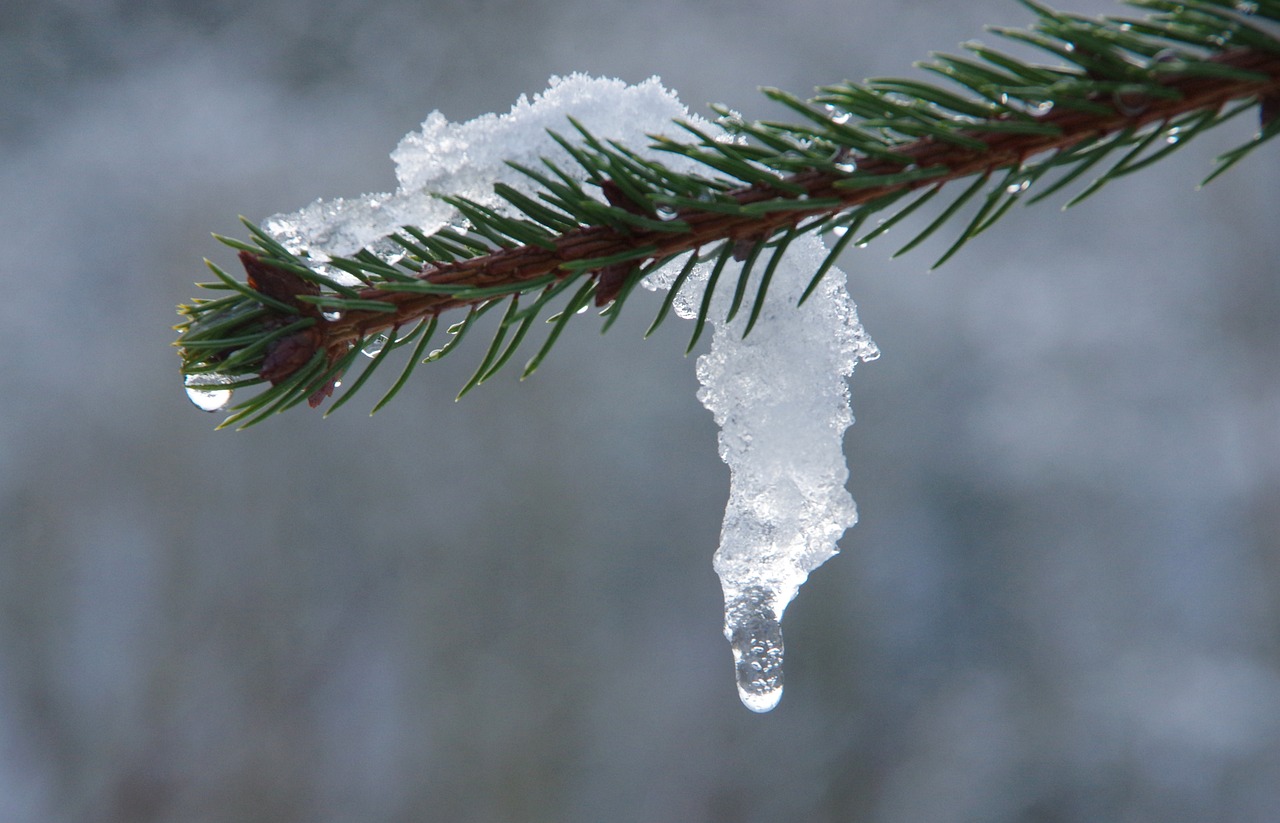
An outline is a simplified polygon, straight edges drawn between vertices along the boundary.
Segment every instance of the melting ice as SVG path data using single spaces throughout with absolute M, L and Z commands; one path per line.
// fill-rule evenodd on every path
M 731 470 L 731 489 L 714 567 L 721 580 L 725 605 L 725 634 L 731 644 L 739 695 L 747 707 L 760 713 L 776 706 L 783 689 L 781 619 L 807 575 L 835 553 L 842 533 L 857 520 L 855 506 L 844 486 L 847 476 L 841 437 L 852 421 L 847 380 L 857 360 L 873 360 L 879 352 L 859 324 L 842 275 L 836 268 L 800 310 L 794 305 L 826 254 L 820 240 L 810 235 L 794 241 L 772 280 L 769 301 L 749 338 L 741 339 L 746 310 L 732 323 L 721 323 L 732 288 L 718 288 L 710 319 L 716 329 L 710 351 L 698 359 L 699 397 L 720 426 L 720 454 Z M 499 180 L 529 194 L 535 186 L 504 161 L 537 167 L 544 156 L 570 174 L 581 171 L 546 131 L 550 128 L 570 137 L 570 115 L 598 136 L 643 151 L 651 134 L 683 135 L 671 120 L 685 118 L 710 134 L 719 127 L 691 114 L 654 78 L 632 87 L 617 81 L 576 75 L 557 79 L 531 102 L 522 96 L 507 115 L 489 114 L 458 125 L 436 111 L 393 152 L 398 184 L 396 192 L 316 202 L 295 213 L 271 217 L 264 226 L 292 250 L 317 256 L 351 253 L 364 246 L 386 257 L 397 250 L 382 238 L 408 223 L 429 232 L 460 219 L 455 211 L 432 194 L 459 194 L 500 210 L 508 208 L 491 187 Z M 675 308 L 684 317 L 695 317 L 709 266 L 703 266 L 687 281 Z M 677 261 L 648 278 L 650 288 L 667 288 L 684 261 Z M 654 158 L 689 171 L 706 172 L 676 155 L 653 152 Z
M 796 308 L 797 301 L 827 253 L 819 238 L 808 234 L 794 241 L 775 273 L 765 308 L 750 335 L 743 340 L 744 311 L 731 323 L 722 323 L 733 288 L 717 288 L 709 318 L 716 328 L 710 352 L 698 358 L 699 397 L 720 426 L 719 451 L 731 471 L 730 492 L 714 567 L 720 578 L 725 602 L 725 633 L 732 647 L 739 696 L 747 707 L 760 713 L 774 708 L 783 691 L 781 616 L 810 573 L 838 551 L 837 541 L 857 519 L 855 504 L 845 488 L 848 472 L 842 448 L 843 433 L 853 421 L 847 382 L 856 362 L 874 360 L 880 352 L 858 321 L 856 310 L 845 289 L 845 275 L 834 267 L 804 306 Z M 676 311 L 684 317 L 695 317 L 701 301 L 700 287 L 687 285 L 675 302 Z M 654 287 L 665 287 L 681 260 L 656 275 Z M 693 278 L 705 278 L 709 271 L 696 271 Z

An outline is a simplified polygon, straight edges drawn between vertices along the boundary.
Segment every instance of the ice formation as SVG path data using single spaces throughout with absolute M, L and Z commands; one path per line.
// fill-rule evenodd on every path
M 782 614 L 810 572 L 838 551 L 837 540 L 857 520 L 854 502 L 844 487 L 848 476 L 842 448 L 842 434 L 852 422 L 847 381 L 857 360 L 873 360 L 879 352 L 860 326 L 841 273 L 834 268 L 801 309 L 795 303 L 826 254 L 820 240 L 809 234 L 794 241 L 773 276 L 768 302 L 749 337 L 742 337 L 747 311 L 725 324 L 729 289 L 718 289 L 709 317 L 716 329 L 710 351 L 698 358 L 699 397 L 720 426 L 720 454 L 731 469 L 731 489 L 715 564 L 725 598 L 725 633 L 732 647 L 739 695 L 748 708 L 761 713 L 775 707 L 782 694 Z M 399 188 L 393 193 L 317 202 L 293 214 L 270 217 L 265 227 L 290 248 L 317 256 L 352 253 L 362 247 L 385 253 L 378 240 L 408 223 L 430 231 L 457 220 L 457 214 L 431 193 L 458 194 L 500 209 L 505 205 L 491 190 L 498 180 L 528 193 L 534 185 L 503 161 L 536 167 L 545 156 L 570 173 L 577 167 L 546 131 L 570 134 L 569 115 L 597 135 L 643 151 L 651 134 L 680 135 L 672 119 L 691 120 L 710 133 L 718 127 L 694 117 L 654 78 L 632 87 L 617 81 L 576 75 L 557 79 L 531 102 L 522 96 L 509 113 L 453 124 L 436 111 L 393 152 Z M 677 314 L 695 317 L 709 268 L 700 265 L 675 300 Z M 684 261 L 677 261 L 650 276 L 645 286 L 666 289 Z M 665 163 L 693 170 L 691 162 L 669 154 L 653 153 Z
M 842 448 L 843 433 L 853 421 L 847 382 L 856 362 L 874 360 L 880 352 L 861 326 L 839 270 L 833 268 L 813 296 L 799 309 L 795 305 L 827 252 L 819 238 L 806 234 L 792 243 L 771 282 L 768 302 L 750 336 L 742 338 L 746 311 L 729 323 L 718 323 L 726 314 L 732 289 L 717 289 L 709 316 L 716 328 L 710 352 L 698 358 L 699 398 L 720 425 L 719 453 L 731 470 L 730 492 L 714 567 L 721 580 L 725 601 L 725 633 L 733 651 L 739 696 L 747 707 L 760 713 L 772 709 L 782 696 L 782 614 L 810 573 L 838 551 L 837 541 L 857 519 L 855 504 L 844 486 L 849 476 Z M 674 306 L 684 317 L 696 317 L 702 289 L 686 285 Z

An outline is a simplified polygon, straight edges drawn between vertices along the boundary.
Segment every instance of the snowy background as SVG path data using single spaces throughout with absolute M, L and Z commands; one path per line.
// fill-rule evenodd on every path
M 433 109 L 462 121 L 544 89 L 548 76 L 582 70 L 636 82 L 656 73 L 694 109 L 721 100 L 753 116 L 777 116 L 753 90 L 764 83 L 804 93 L 820 82 L 908 72 L 910 62 L 1029 15 L 1008 0 L 817 0 L 780 5 L 762 0 L 489 2 L 47 0 L 0 9 L 0 513 L 0 821 L 195 821 L 924 821 L 1272 821 L 1280 804 L 1280 534 L 1280 177 L 1274 146 L 1198 194 L 1212 154 L 1253 131 L 1245 120 L 1060 216 L 1053 204 L 1018 211 L 938 272 L 925 271 L 947 239 L 890 263 L 895 236 L 843 259 L 860 314 L 885 356 L 856 370 L 848 454 L 862 520 L 787 612 L 787 697 L 771 715 L 752 715 L 737 701 L 712 564 L 728 483 L 678 320 L 641 342 L 658 298 L 641 294 L 606 338 L 584 317 L 532 381 L 503 376 L 453 404 L 480 351 L 423 369 L 398 400 L 371 420 L 372 388 L 329 420 L 300 410 L 245 433 L 218 432 L 182 395 L 169 325 L 204 273 L 199 258 L 232 259 L 207 233 L 240 234 L 236 214 L 258 219 L 316 199 L 391 188 L 390 150 Z M 1098 13 L 1114 5 L 1081 0 L 1068 7 Z

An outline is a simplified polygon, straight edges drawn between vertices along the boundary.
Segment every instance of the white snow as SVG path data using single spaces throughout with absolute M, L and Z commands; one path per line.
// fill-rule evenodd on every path
M 438 110 L 429 115 L 419 130 L 406 135 L 391 155 L 395 163 L 398 187 L 395 192 L 316 201 L 296 212 L 270 217 L 263 226 L 293 252 L 306 250 L 327 255 L 346 255 L 375 243 L 404 225 L 413 225 L 429 234 L 456 218 L 456 211 L 431 194 L 456 194 L 495 208 L 505 204 L 491 189 L 499 181 L 530 194 L 537 184 L 504 163 L 512 161 L 545 173 L 541 158 L 549 158 L 570 175 L 582 170 L 547 133 L 548 128 L 572 140 L 578 134 L 567 118 L 572 116 L 598 137 L 644 148 L 651 142 L 646 133 L 679 134 L 671 121 L 677 118 L 698 121 L 656 77 L 632 86 L 617 80 L 575 75 L 551 78 L 549 88 L 529 101 L 523 94 L 506 114 L 486 114 L 464 123 L 452 123 Z
M 724 272 L 709 316 L 715 330 L 710 352 L 698 358 L 699 397 L 720 426 L 720 454 L 731 470 L 731 490 L 714 567 L 722 582 L 726 611 L 725 632 L 733 651 L 740 698 L 753 711 L 769 711 L 782 694 L 782 614 L 810 572 L 838 551 L 837 541 L 856 520 L 856 507 L 844 486 L 848 476 L 842 448 L 843 432 L 852 422 L 847 381 L 857 360 L 873 360 L 879 353 L 858 322 L 854 306 L 845 290 L 843 273 L 833 268 L 815 294 L 798 310 L 795 303 L 826 254 L 820 239 L 808 234 L 794 241 L 774 275 L 765 309 L 749 337 L 741 339 L 749 302 L 731 324 L 722 323 L 737 275 L 732 266 Z M 690 114 L 655 78 L 631 87 L 619 81 L 577 75 L 552 79 L 550 87 L 531 102 L 522 96 L 507 115 L 490 114 L 456 125 L 436 111 L 393 152 L 398 183 L 396 192 L 316 202 L 293 214 L 272 216 L 264 226 L 295 252 L 307 251 L 318 259 L 364 248 L 392 252 L 377 242 L 406 223 L 430 232 L 458 219 L 453 209 L 431 196 L 433 192 L 459 195 L 502 209 L 503 203 L 491 190 L 500 180 L 528 194 L 535 185 L 503 162 L 509 160 L 538 169 L 546 156 L 570 174 L 582 172 L 546 133 L 548 128 L 572 138 L 571 115 L 600 138 L 617 140 L 644 153 L 653 134 L 683 135 L 671 120 L 688 119 L 710 134 L 718 127 Z M 675 301 L 678 315 L 696 317 L 710 265 L 700 265 Z M 678 261 L 651 275 L 645 286 L 666 289 L 684 261 Z M 666 164 L 692 170 L 692 163 L 673 155 L 653 152 Z M 758 278 L 767 259 L 759 260 L 752 278 Z

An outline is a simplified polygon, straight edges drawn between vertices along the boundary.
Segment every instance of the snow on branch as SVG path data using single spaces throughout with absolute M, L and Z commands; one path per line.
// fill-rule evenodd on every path
M 187 392 L 204 411 L 229 410 L 223 425 L 250 426 L 303 402 L 318 407 L 348 380 L 329 413 L 345 404 L 391 356 L 408 351 L 407 365 L 374 410 L 392 399 L 417 366 L 451 354 L 482 315 L 502 308 L 495 332 L 463 394 L 491 377 L 516 356 L 543 318 L 551 327 L 523 368 L 526 377 L 543 361 L 569 319 L 595 305 L 610 326 L 638 285 L 668 291 L 650 331 L 673 312 L 692 320 L 690 351 L 708 325 L 715 329 L 710 351 L 698 358 L 699 396 L 720 425 L 720 453 L 731 469 L 731 489 L 715 567 L 721 578 L 740 697 L 754 711 L 772 709 L 782 693 L 782 614 L 810 572 L 835 553 L 840 536 L 856 519 L 840 440 L 852 419 L 846 382 L 856 363 L 879 355 L 860 325 L 835 263 L 848 244 L 864 246 L 924 207 L 937 215 L 898 251 L 907 252 L 953 221 L 962 227 L 937 266 L 1019 203 L 1036 203 L 1093 171 L 1096 176 L 1068 204 L 1160 160 L 1237 114 L 1256 111 L 1261 126 L 1254 138 L 1219 156 L 1213 179 L 1280 132 L 1280 3 L 1275 0 L 1129 0 L 1150 13 L 1142 19 L 1073 16 L 1022 0 L 1038 17 L 1030 29 L 994 29 L 995 34 L 1053 55 L 1054 65 L 1038 65 L 971 42 L 968 56 L 938 55 L 923 67 L 959 88 L 892 78 L 824 86 L 812 101 L 768 89 L 765 93 L 800 117 L 801 123 L 755 123 L 722 106 L 714 123 L 692 115 L 655 78 L 635 86 L 578 75 L 557 79 L 532 101 L 522 97 L 509 112 L 454 125 L 435 112 L 394 150 L 398 188 L 392 192 L 321 201 L 248 227 L 252 242 L 218 238 L 238 251 L 243 281 L 208 260 L 215 296 L 182 306 L 179 346 Z M 246 387 L 258 392 L 232 404 L 233 394 Z M 438 321 L 450 311 L 462 317 L 446 328 Z

